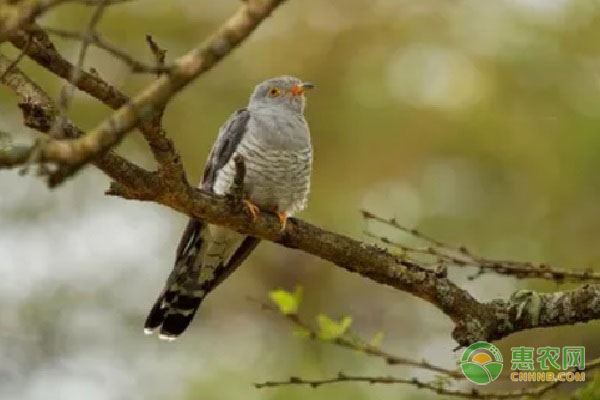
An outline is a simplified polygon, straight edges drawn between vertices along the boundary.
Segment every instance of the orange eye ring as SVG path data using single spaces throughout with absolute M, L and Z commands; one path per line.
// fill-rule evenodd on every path
M 268 91 L 268 96 L 272 98 L 274 98 L 280 96 L 281 92 L 278 88 L 274 87 L 271 87 Z

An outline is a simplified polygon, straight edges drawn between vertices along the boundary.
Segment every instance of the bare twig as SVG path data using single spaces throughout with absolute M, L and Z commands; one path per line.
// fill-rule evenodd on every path
M 30 44 L 30 41 L 28 40 L 24 47 L 20 52 L 19 54 L 8 67 L 4 71 L 0 77 L 0 82 L 2 82 L 6 76 L 12 69 L 16 67 L 25 55 L 28 48 Z
M 589 281 L 600 282 L 600 273 L 590 270 L 571 270 L 550 266 L 546 264 L 535 264 L 531 262 L 526 262 L 506 260 L 497 260 L 476 256 L 464 246 L 458 247 L 442 242 L 424 234 L 418 230 L 408 228 L 397 222 L 394 218 L 388 219 L 378 216 L 363 209 L 362 214 L 366 220 L 372 220 L 392 227 L 430 244 L 423 248 L 414 247 L 391 240 L 387 237 L 376 234 L 370 231 L 364 232 L 367 236 L 377 239 L 386 244 L 396 247 L 408 256 L 413 255 L 423 255 L 435 257 L 437 263 L 465 267 L 479 268 L 479 273 L 470 279 L 479 276 L 487 271 L 492 271 L 499 274 L 512 276 L 518 278 L 534 278 L 549 279 L 557 281 Z
M 99 0 L 97 5 L 84 32 L 76 66 L 71 72 L 68 82 L 61 90 L 58 105 L 58 115 L 53 126 L 47 134 L 52 138 L 56 138 L 64 127 L 69 104 L 75 89 L 75 83 L 79 80 L 90 43 L 96 27 L 102 16 L 108 0 Z M 75 167 L 60 160 L 70 159 L 70 154 L 64 151 L 60 154 L 51 155 L 47 154 L 48 148 L 41 149 L 36 145 L 37 153 L 41 154 L 40 160 L 55 162 L 63 164 L 62 168 L 58 168 L 54 171 L 47 174 L 50 176 L 49 181 L 51 185 L 64 179 L 70 175 Z M 49 147 L 56 142 L 49 142 L 44 146 Z
M 62 124 L 60 121 L 64 118 L 69 105 L 69 102 L 73 94 L 75 87 L 75 82 L 77 82 L 83 69 L 83 67 L 88 48 L 95 34 L 95 29 L 103 14 L 106 6 L 107 0 L 99 0 L 98 3 L 82 36 L 82 40 L 77 62 L 76 67 L 71 72 L 68 83 L 61 91 L 59 106 L 60 115 L 58 119 L 59 123 L 51 130 L 50 135 L 53 136 L 55 129 L 59 129 Z
M 148 65 L 135 59 L 126 52 L 116 47 L 96 32 L 78 32 L 65 30 L 57 28 L 40 26 L 33 29 L 44 31 L 51 35 L 73 40 L 78 40 L 89 45 L 93 45 L 107 52 L 124 63 L 135 73 L 155 73 L 159 74 L 164 73 L 168 73 L 173 67 L 162 64 L 154 66 Z
M 148 34 L 146 36 L 146 40 L 155 58 L 157 71 L 156 72 L 159 77 L 162 71 L 165 67 L 165 62 L 166 50 L 161 48 L 154 40 L 152 36 Z
M 489 400 L 512 399 L 525 397 L 534 398 L 539 398 L 567 381 L 558 380 L 540 385 L 536 387 L 504 392 L 489 392 L 485 393 L 475 389 L 468 391 L 449 389 L 435 382 L 422 382 L 415 378 L 379 377 L 353 376 L 344 374 L 340 372 L 337 376 L 332 378 L 319 380 L 308 380 L 297 377 L 291 377 L 287 380 L 279 381 L 267 381 L 253 385 L 257 388 L 269 388 L 281 386 L 296 385 L 305 385 L 315 388 L 327 384 L 347 382 L 361 382 L 373 384 L 405 384 L 412 385 L 418 388 L 431 390 L 441 395 L 471 399 Z M 586 364 L 585 372 L 591 371 L 600 368 L 600 357 Z M 573 367 L 569 372 L 575 372 L 580 371 Z
M 347 375 L 341 372 L 336 377 L 325 379 L 310 380 L 297 377 L 291 377 L 287 380 L 279 381 L 269 381 L 253 384 L 257 389 L 294 385 L 302 385 L 316 388 L 323 385 L 339 383 L 358 382 L 373 384 L 402 384 L 411 385 L 417 388 L 429 390 L 434 392 L 440 395 L 470 399 L 488 400 L 499 399 L 514 399 L 526 396 L 538 398 L 557 386 L 562 382 L 558 381 L 532 389 L 526 389 L 511 391 L 512 392 L 483 393 L 476 389 L 469 391 L 465 391 L 446 388 L 436 382 L 425 382 L 421 381 L 416 378 L 403 378 L 388 376 L 361 376 Z

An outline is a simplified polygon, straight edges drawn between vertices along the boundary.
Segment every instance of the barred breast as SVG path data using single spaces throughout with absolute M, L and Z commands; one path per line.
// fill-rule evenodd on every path
M 246 133 L 236 149 L 235 154 L 240 154 L 244 158 L 246 166 L 246 174 L 244 182 L 244 189 L 250 201 L 264 209 L 285 212 L 289 215 L 293 214 L 305 208 L 310 186 L 310 176 L 312 164 L 312 151 L 308 127 L 302 115 L 273 115 L 255 114 L 250 117 Z M 232 157 L 228 163 L 220 170 L 216 178 L 214 187 L 215 193 L 220 194 L 228 193 L 235 174 L 235 166 Z

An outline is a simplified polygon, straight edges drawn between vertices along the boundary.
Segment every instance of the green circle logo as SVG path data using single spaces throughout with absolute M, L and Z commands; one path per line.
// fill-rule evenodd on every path
M 476 384 L 481 385 L 488 384 L 498 378 L 503 368 L 503 358 L 498 348 L 489 343 L 481 341 L 470 345 L 462 354 L 460 366 L 463 373 L 468 380 Z

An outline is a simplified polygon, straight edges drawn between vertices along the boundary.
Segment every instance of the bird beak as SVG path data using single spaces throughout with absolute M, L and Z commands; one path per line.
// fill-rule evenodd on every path
M 306 82 L 293 86 L 290 90 L 293 96 L 294 95 L 300 95 L 304 93 L 305 91 L 313 89 L 315 86 L 314 84 L 307 82 Z

